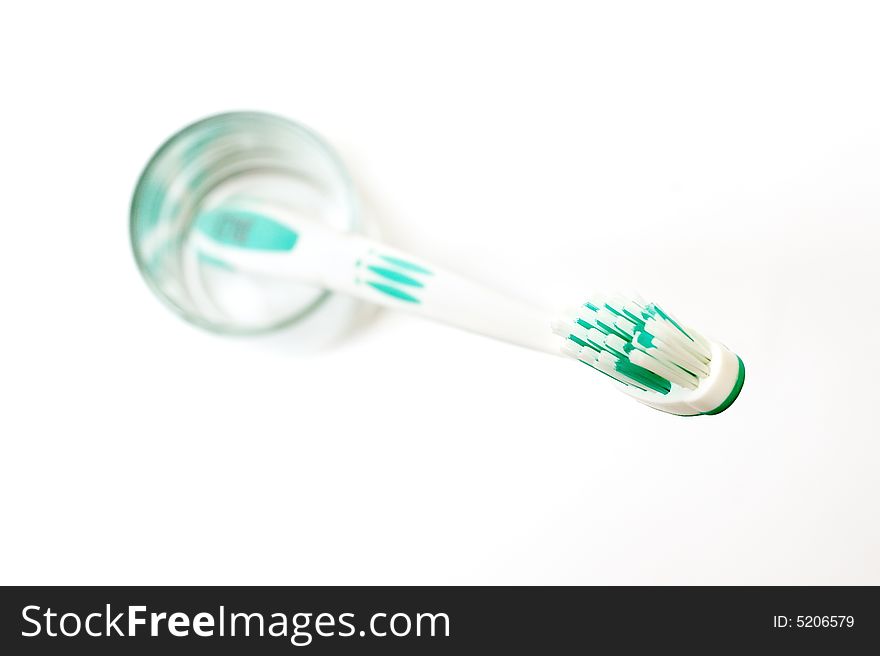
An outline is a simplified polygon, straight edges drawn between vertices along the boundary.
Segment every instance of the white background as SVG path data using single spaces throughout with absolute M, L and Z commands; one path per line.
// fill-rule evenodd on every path
M 146 3 L 29 3 L 2 10 L 0 168 L 2 182 L 0 416 L 0 580 L 5 583 L 233 583 L 880 584 L 878 373 L 880 198 L 880 17 L 870 3 L 676 3 L 154 2 Z M 127 208 L 137 175 L 160 141 L 193 119 L 232 108 L 273 111 L 313 126 L 341 151 L 389 242 L 504 289 L 565 306 L 596 290 L 639 289 L 741 354 L 749 370 L 745 390 L 734 408 L 719 417 L 675 418 L 638 405 L 582 366 L 403 316 L 383 314 L 354 336 L 318 353 L 299 355 L 282 339 L 223 339 L 190 327 L 164 309 L 139 278 L 128 245 Z

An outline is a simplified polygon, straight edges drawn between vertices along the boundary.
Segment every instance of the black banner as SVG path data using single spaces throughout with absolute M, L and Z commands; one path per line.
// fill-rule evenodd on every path
M 864 653 L 880 646 L 880 599 L 876 588 L 862 587 L 677 587 L 657 588 L 635 587 L 504 587 L 498 588 L 430 587 L 8 587 L 2 589 L 0 654 L 182 654 L 205 653 L 288 654 L 396 654 L 487 653 L 545 653 L 593 651 L 624 653 L 644 649 L 706 654 L 728 649 L 842 653 Z

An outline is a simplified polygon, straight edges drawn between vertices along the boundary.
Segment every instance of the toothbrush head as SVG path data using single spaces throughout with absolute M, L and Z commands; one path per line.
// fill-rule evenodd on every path
M 563 339 L 562 352 L 602 372 L 619 383 L 623 391 L 645 404 L 668 413 L 685 416 L 718 414 L 731 406 L 740 393 L 745 377 L 744 364 L 738 356 L 721 344 L 708 339 L 681 323 L 654 303 L 622 298 L 595 298 L 570 311 L 566 317 L 553 323 L 553 331 Z

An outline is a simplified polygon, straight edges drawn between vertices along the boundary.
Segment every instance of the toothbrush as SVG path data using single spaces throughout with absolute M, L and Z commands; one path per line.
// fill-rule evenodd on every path
M 744 383 L 745 369 L 741 359 L 726 347 L 699 334 L 656 305 L 637 298 L 592 298 L 555 321 L 544 311 L 429 264 L 420 259 L 360 235 L 338 232 L 291 213 L 250 199 L 229 200 L 228 204 L 206 210 L 195 217 L 191 240 L 201 260 L 233 270 L 262 275 L 293 278 L 386 307 L 403 310 L 464 329 L 548 353 L 567 355 L 610 377 L 619 389 L 646 405 L 673 415 L 719 414 L 735 401 Z

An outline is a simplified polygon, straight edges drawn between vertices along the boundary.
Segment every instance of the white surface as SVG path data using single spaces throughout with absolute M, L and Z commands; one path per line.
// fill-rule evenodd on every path
M 282 3 L 62 3 L 6 8 L 0 45 L 4 66 L 0 161 L 3 184 L 2 291 L 0 582 L 11 583 L 880 583 L 880 430 L 877 425 L 880 207 L 880 91 L 877 82 L 880 17 L 872 5 L 789 3 L 531 3 Z M 276 340 L 221 339 L 186 326 L 152 298 L 136 272 L 127 241 L 127 204 L 141 166 L 164 138 L 199 116 L 239 107 L 275 111 L 314 126 L 343 152 L 391 243 L 505 288 L 566 305 L 593 291 L 635 287 L 743 355 L 749 375 L 740 401 L 720 417 L 681 419 L 641 407 L 580 365 L 404 317 L 383 315 L 350 340 L 305 358 Z

